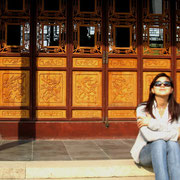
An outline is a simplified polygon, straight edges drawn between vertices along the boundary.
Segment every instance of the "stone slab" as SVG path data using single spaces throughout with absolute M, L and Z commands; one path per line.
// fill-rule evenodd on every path
M 24 162 L 18 162 L 16 161 L 17 162 L 12 161 L 14 162 L 8 161 L 4 161 L 2 162 L 1 160 L 0 165 L 0 179 L 21 179 L 26 178 L 26 167 Z
M 94 178 L 107 177 L 105 178 L 112 177 L 124 177 L 145 176 L 154 176 L 154 174 L 151 169 L 146 169 L 138 166 L 134 164 L 135 163 L 131 160 L 99 160 L 95 161 L 44 161 L 32 161 L 27 163 L 26 166 L 26 178 Z

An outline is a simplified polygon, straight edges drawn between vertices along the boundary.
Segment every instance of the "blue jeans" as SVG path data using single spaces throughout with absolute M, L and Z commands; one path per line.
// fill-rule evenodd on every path
M 149 143 L 144 147 L 143 148 L 140 153 L 140 165 L 147 167 L 148 167 L 152 166 L 155 174 L 156 180 L 180 180 L 180 147 L 178 142 L 170 141 L 159 140 Z

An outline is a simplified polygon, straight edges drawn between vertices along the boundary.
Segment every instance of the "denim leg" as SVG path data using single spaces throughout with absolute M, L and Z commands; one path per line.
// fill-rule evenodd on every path
M 151 153 L 153 169 L 155 173 L 156 180 L 169 180 L 168 170 L 167 165 L 167 145 L 166 141 L 162 140 L 158 140 L 151 143 Z
M 152 159 L 153 169 L 155 173 L 156 180 L 169 180 L 168 170 L 167 165 L 167 145 L 166 141 L 162 140 L 158 140 L 151 143 L 151 155 Z
M 149 143 L 141 150 L 139 160 L 140 158 L 140 165 L 147 167 L 152 166 L 155 173 L 156 180 L 169 180 L 167 164 L 167 152 L 166 141 L 162 140 L 158 140 L 151 143 Z
M 170 141 L 168 141 L 167 144 L 167 149 L 168 157 L 167 155 L 168 163 L 168 167 L 170 178 L 172 180 L 179 180 L 180 178 L 180 147 L 178 142 Z
M 141 165 L 145 167 L 152 167 L 151 151 L 150 143 L 145 146 L 143 148 L 140 153 L 139 160 L 140 162 L 140 166 Z

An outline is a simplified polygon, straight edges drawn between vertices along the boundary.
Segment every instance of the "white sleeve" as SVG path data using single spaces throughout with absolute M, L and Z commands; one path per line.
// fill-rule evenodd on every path
M 165 131 L 154 131 L 145 126 L 144 126 L 140 128 L 140 130 L 144 138 L 149 142 L 150 142 L 161 139 L 167 141 L 169 140 L 176 141 L 178 140 L 178 130 L 176 128 L 174 129 L 169 130 Z
M 162 123 L 156 119 L 152 118 L 151 118 L 149 122 L 148 128 L 154 131 L 159 130 L 163 130 L 167 129 L 167 125 L 163 123 Z M 142 105 L 138 107 L 136 111 L 136 116 L 139 117 L 145 117 L 147 116 L 145 110 L 144 112 L 145 106 L 146 105 Z
M 154 118 L 150 119 L 148 126 L 148 128 L 155 131 L 156 130 L 162 130 L 160 131 L 165 130 L 168 128 L 167 124 L 161 122 L 156 119 L 152 119 Z
M 174 122 L 166 124 L 157 120 L 158 119 L 151 119 L 149 123 L 148 128 L 152 130 L 167 131 L 175 129 L 178 130 L 176 129 L 180 128 L 180 116 L 177 121 L 175 120 Z
M 136 112 L 136 117 L 146 117 L 145 106 L 146 105 L 139 105 L 141 106 L 137 107 Z

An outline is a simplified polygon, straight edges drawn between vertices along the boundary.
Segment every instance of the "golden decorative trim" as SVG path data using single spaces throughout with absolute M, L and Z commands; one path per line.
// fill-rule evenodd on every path
M 170 59 L 143 59 L 143 68 L 145 69 L 150 68 L 157 69 L 161 68 L 170 69 L 171 65 L 171 63 Z
M 73 67 L 80 68 L 102 68 L 102 59 L 100 58 L 73 58 Z
M 108 118 L 135 118 L 136 116 L 135 110 L 109 110 L 108 113 Z
M 66 58 L 54 57 L 38 57 L 37 60 L 37 67 L 66 67 L 67 63 L 66 62 Z
M 0 110 L 0 118 L 29 118 L 29 110 Z
M 180 60 L 177 60 L 177 69 L 180 69 Z
M 39 118 L 52 118 L 50 119 L 57 118 L 66 118 L 66 110 L 37 110 L 36 113 L 36 117 Z
M 111 59 L 110 57 L 108 67 L 111 68 L 137 68 L 137 59 Z
M 0 57 L 0 67 L 29 67 L 30 65 L 30 58 L 28 57 Z
M 102 111 L 100 110 L 73 110 L 72 113 L 72 117 L 75 118 L 102 118 Z

